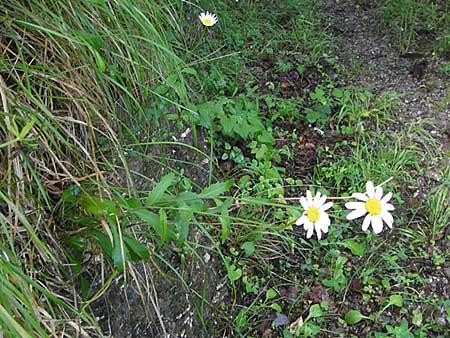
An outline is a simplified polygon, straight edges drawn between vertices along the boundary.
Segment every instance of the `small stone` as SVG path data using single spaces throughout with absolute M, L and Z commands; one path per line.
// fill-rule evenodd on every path
M 272 325 L 276 327 L 286 326 L 289 325 L 290 322 L 287 316 L 283 314 L 277 313 L 276 314 L 276 318 L 273 320 Z

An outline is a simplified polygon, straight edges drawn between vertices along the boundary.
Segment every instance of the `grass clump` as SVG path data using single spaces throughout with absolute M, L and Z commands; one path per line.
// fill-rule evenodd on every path
M 147 109 L 152 90 L 170 76 L 176 80 L 180 95 L 184 95 L 183 77 L 180 68 L 181 60 L 176 56 L 167 40 L 163 25 L 172 30 L 173 19 L 168 11 L 161 9 L 156 3 L 143 3 L 91 1 L 30 2 L 6 1 L 0 5 L 1 28 L 0 81 L 2 109 L 0 126 L 2 158 L 0 172 L 2 243 L 4 255 L 1 270 L 2 286 L 2 332 L 7 336 L 48 336 L 66 332 L 72 335 L 93 336 L 101 333 L 98 325 L 86 308 L 75 284 L 77 274 L 76 265 L 66 250 L 63 237 L 91 223 L 83 223 L 79 208 L 76 222 L 64 218 L 66 210 L 54 207 L 67 195 L 99 196 L 99 200 L 112 194 L 119 177 L 124 176 L 125 186 L 131 191 L 133 184 L 123 149 L 124 142 L 135 139 L 138 127 L 149 131 Z M 97 225 L 101 233 L 106 234 L 106 243 L 111 240 L 108 226 Z

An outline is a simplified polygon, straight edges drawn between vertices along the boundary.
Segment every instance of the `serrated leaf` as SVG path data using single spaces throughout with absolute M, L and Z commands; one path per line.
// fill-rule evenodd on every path
M 360 311 L 358 310 L 351 310 L 347 312 L 345 316 L 345 320 L 348 325 L 353 325 L 359 322 L 363 317 Z

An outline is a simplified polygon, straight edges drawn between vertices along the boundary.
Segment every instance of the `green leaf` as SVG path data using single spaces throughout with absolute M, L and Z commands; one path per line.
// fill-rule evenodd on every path
M 391 295 L 389 299 L 389 304 L 399 307 L 402 307 L 403 305 L 403 297 L 400 295 Z
M 133 238 L 129 236 L 123 236 L 123 240 L 127 247 L 127 248 L 131 255 L 133 261 L 146 260 L 149 258 L 149 250 L 146 245 L 145 245 L 134 238 Z
M 97 50 L 92 50 L 94 56 L 98 71 L 101 73 L 104 73 L 106 69 L 106 64 L 103 58 Z
M 178 234 L 178 242 L 180 245 L 185 242 L 188 236 L 189 232 L 190 221 L 192 220 L 193 216 L 193 211 L 188 209 L 189 210 L 182 210 L 178 211 L 175 217 L 175 223 L 177 228 Z
M 272 303 L 270 306 L 270 308 L 271 308 L 275 311 L 279 313 L 283 312 L 282 311 L 282 309 L 280 305 L 276 303 Z
M 112 244 L 109 237 L 107 235 L 100 231 L 96 229 L 90 229 L 85 232 L 87 236 L 88 236 L 92 238 L 99 244 L 103 251 L 105 255 L 111 259 L 112 259 Z
M 32 127 L 34 126 L 35 122 L 36 121 L 32 120 L 26 123 L 26 124 L 21 131 L 19 137 L 21 139 L 25 139 L 26 137 L 26 136 Z
M 354 256 L 364 256 L 364 253 L 365 255 L 367 249 L 366 248 L 363 244 L 356 242 L 358 241 L 352 240 L 347 240 L 342 242 L 343 246 L 350 250 Z
M 165 211 L 163 210 L 165 209 L 161 209 L 159 210 L 160 224 L 161 228 L 160 239 L 159 245 L 161 246 L 165 243 L 168 238 L 168 233 L 167 216 Z
M 224 244 L 226 240 L 229 236 L 231 232 L 231 222 L 229 217 L 227 216 L 220 216 L 219 219 L 222 228 L 221 235 L 221 243 Z
M 304 333 L 303 337 L 315 337 L 320 331 L 320 327 L 312 323 L 313 322 L 307 322 L 303 327 L 303 333 Z
M 267 301 L 275 298 L 276 296 L 277 298 L 277 292 L 272 288 L 271 288 L 266 291 L 266 295 L 265 300 Z
M 167 216 L 164 210 L 160 208 L 160 213 L 158 214 L 145 209 L 143 210 L 132 210 L 132 213 L 145 222 L 150 225 L 158 236 L 160 240 L 159 246 L 168 241 L 176 239 L 174 228 L 173 224 L 169 225 L 167 222 Z
M 246 256 L 248 257 L 252 255 L 255 251 L 255 247 L 254 242 L 250 241 L 246 241 L 248 242 L 244 242 L 241 246 L 241 249 L 244 250 Z
M 231 282 L 234 282 L 238 280 L 242 275 L 242 270 L 239 268 L 238 268 L 233 264 L 228 267 L 228 276 Z
M 349 325 L 353 325 L 359 322 L 363 317 L 360 311 L 356 310 L 351 310 L 345 314 L 345 322 Z
M 113 237 L 112 258 L 114 265 L 119 272 L 123 272 L 127 262 L 128 262 L 129 258 L 125 245 L 118 231 L 118 225 L 112 221 L 109 222 L 111 232 Z
M 192 75 L 197 76 L 197 72 L 194 68 L 188 67 L 182 69 L 182 73 L 188 74 Z
M 80 205 L 88 212 L 94 215 L 101 215 L 105 216 L 112 215 L 119 215 L 120 212 L 116 205 L 113 201 L 96 196 L 92 195 L 84 195 L 80 201 Z
M 231 188 L 233 184 L 233 180 L 228 180 L 230 181 L 216 183 L 209 186 L 201 191 L 198 197 L 202 199 L 219 197 L 221 195 L 226 192 Z
M 145 201 L 145 206 L 148 207 L 153 207 L 159 202 L 160 202 L 163 196 L 166 191 L 173 183 L 175 176 L 173 173 L 171 173 L 161 178 L 160 182 L 158 182 L 154 188 L 150 191 L 148 196 Z
M 316 304 L 312 305 L 309 311 L 308 319 L 309 318 L 315 318 L 320 317 L 324 314 L 323 313 L 319 304 Z

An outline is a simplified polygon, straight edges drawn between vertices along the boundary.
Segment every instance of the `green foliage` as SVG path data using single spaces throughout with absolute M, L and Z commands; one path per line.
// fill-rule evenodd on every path
M 449 38 L 450 34 L 449 28 L 450 24 L 449 6 L 448 2 L 440 2 L 428 0 L 402 0 L 398 1 L 392 0 L 386 0 L 382 2 L 385 21 L 393 32 L 401 52 L 407 52 L 415 47 L 421 35 L 430 35 L 434 34 L 439 37 L 434 41 L 434 49 L 441 54 L 448 54 L 450 50 Z

